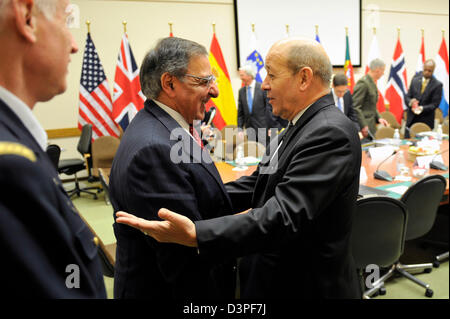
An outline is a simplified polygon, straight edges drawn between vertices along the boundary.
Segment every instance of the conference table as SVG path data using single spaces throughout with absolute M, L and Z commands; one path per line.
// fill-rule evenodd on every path
M 420 179 L 412 176 L 412 169 L 414 162 L 407 160 L 409 145 L 405 144 L 400 146 L 400 149 L 403 150 L 406 165 L 409 169 L 409 175 L 412 179 L 408 181 L 400 180 L 387 181 L 375 179 L 373 175 L 381 161 L 372 161 L 367 151 L 363 150 L 362 153 L 362 161 L 361 165 L 364 169 L 367 176 L 367 180 L 361 182 L 361 184 L 369 187 L 385 191 L 386 195 L 396 198 L 400 198 L 402 193 L 411 185 Z M 216 162 L 216 166 L 224 183 L 233 181 L 243 176 L 250 175 L 256 170 L 257 166 L 258 165 L 248 166 L 246 170 L 237 170 L 235 167 L 234 162 Z M 449 180 L 449 171 L 443 171 L 434 169 L 430 169 L 426 175 L 435 175 L 433 174 L 443 175 L 447 181 L 446 189 L 440 205 L 449 203 Z M 392 156 L 382 164 L 381 169 L 386 171 L 394 177 L 396 176 L 396 156 Z M 443 140 L 441 146 L 441 152 L 448 150 L 449 144 L 449 140 Z M 448 153 L 443 153 L 442 157 L 447 168 L 449 165 Z

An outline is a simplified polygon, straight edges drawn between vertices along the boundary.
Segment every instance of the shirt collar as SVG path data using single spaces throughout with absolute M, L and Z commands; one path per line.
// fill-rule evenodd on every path
M 45 151 L 47 146 L 47 134 L 33 114 L 31 109 L 22 101 L 16 96 L 5 88 L 0 85 L 0 97 L 11 110 L 20 120 L 22 123 L 34 138 L 42 149 Z
M 298 113 L 294 118 L 292 121 L 292 124 L 295 125 L 300 118 L 312 104 L 309 105 Z
M 182 115 L 173 109 L 166 105 L 156 100 L 153 100 L 156 104 L 169 114 L 179 125 L 189 133 L 189 125 Z

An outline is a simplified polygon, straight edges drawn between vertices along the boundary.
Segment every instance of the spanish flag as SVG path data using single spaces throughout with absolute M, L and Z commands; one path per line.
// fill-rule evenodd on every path
M 344 71 L 348 79 L 348 86 L 351 93 L 353 94 L 353 90 L 355 85 L 355 81 L 353 67 L 351 62 L 350 55 L 349 41 L 348 34 L 346 34 L 346 55 L 345 60 Z
M 230 79 L 220 46 L 215 34 L 214 32 L 210 48 L 209 59 L 213 72 L 217 79 L 217 83 L 219 90 L 219 95 L 217 98 L 213 98 L 207 103 L 206 108 L 207 112 L 212 106 L 216 107 L 217 113 L 213 120 L 213 123 L 216 128 L 220 130 L 227 125 L 237 125 L 237 110 Z

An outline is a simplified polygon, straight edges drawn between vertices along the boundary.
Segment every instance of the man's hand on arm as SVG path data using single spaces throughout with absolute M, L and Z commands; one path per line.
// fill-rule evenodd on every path
M 367 137 L 368 135 L 368 126 L 363 127 L 361 130 L 361 134 L 362 132 L 363 137 Z
M 175 243 L 191 247 L 197 247 L 196 231 L 194 223 L 188 218 L 184 216 L 161 207 L 157 215 L 164 221 L 151 221 L 140 218 L 122 211 L 116 212 L 116 222 L 128 225 L 137 229 L 152 237 L 159 242 L 170 243 Z

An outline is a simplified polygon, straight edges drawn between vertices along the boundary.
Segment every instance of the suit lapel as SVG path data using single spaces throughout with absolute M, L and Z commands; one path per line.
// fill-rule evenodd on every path
M 167 128 L 171 135 L 171 140 L 178 140 L 178 143 L 182 143 L 182 152 L 190 159 L 189 163 L 200 164 L 215 180 L 227 199 L 231 208 L 231 202 L 225 189 L 221 178 L 214 163 L 209 154 L 206 148 L 202 149 L 189 133 L 188 133 L 166 112 L 150 99 L 145 102 L 145 109 L 149 112 Z

